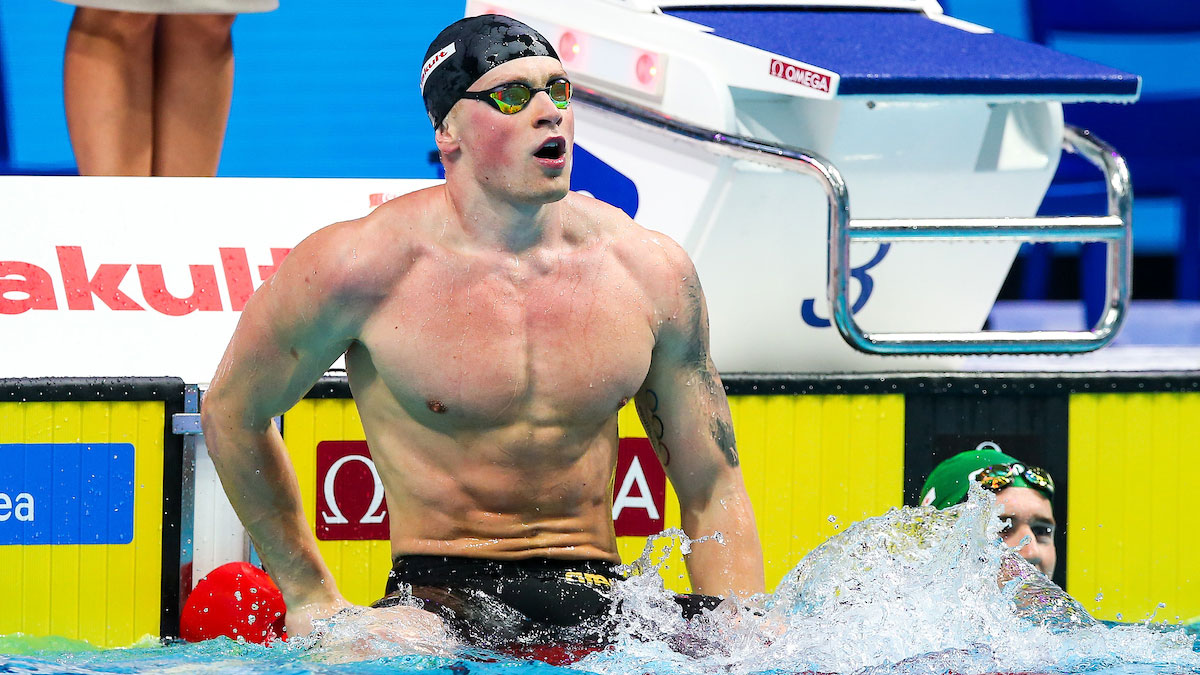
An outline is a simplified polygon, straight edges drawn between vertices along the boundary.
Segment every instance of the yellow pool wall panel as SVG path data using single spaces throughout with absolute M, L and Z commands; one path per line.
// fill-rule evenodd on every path
M 357 409 L 352 399 L 303 399 L 285 415 L 284 436 L 295 466 L 308 526 L 315 531 L 316 497 L 316 448 L 318 443 L 328 440 L 365 440 L 365 435 Z M 334 576 L 340 592 L 351 602 L 368 605 L 380 599 L 391 568 L 390 542 L 386 541 L 318 541 L 318 548 Z
M 782 395 L 774 396 L 736 396 L 729 398 L 744 478 L 754 508 L 764 551 L 768 590 L 773 590 L 781 578 L 810 550 L 858 519 L 881 514 L 902 503 L 904 440 L 904 404 L 902 395 Z M 285 415 L 284 438 L 294 459 L 308 524 L 315 529 L 316 445 L 324 440 L 364 440 L 364 432 L 352 399 L 304 399 Z M 370 603 L 380 598 L 391 565 L 389 544 L 385 541 L 319 541 L 319 547 L 341 590 L 351 602 Z M 658 541 L 651 561 L 662 566 L 659 571 L 667 588 L 679 592 L 691 591 L 678 542 Z M 622 437 L 646 437 L 632 404 L 619 413 L 619 432 Z M 646 537 L 618 537 L 618 551 L 625 563 L 636 561 L 646 547 Z M 668 482 L 664 517 L 666 528 L 680 527 L 680 513 L 677 499 Z M 672 552 L 664 559 L 661 551 L 670 545 Z
M 160 401 L 123 402 L 0 402 L 0 443 L 128 443 L 134 446 L 134 506 L 132 543 L 124 544 L 0 545 L 0 595 L 5 601 L 0 614 L 0 634 L 51 635 L 83 640 L 100 647 L 121 647 L 131 645 L 147 635 L 157 636 L 160 630 L 161 598 L 164 403 Z
M 1196 460 L 1200 444 L 1200 393 L 1134 393 L 1126 394 L 1074 394 L 1070 398 L 1068 530 L 1070 549 L 1067 564 L 1068 591 L 1099 619 L 1141 622 L 1153 614 L 1156 621 L 1173 622 L 1200 614 L 1200 540 L 1192 530 L 1197 511 Z
M 1156 621 L 1200 615 L 1200 541 L 1187 530 L 1195 499 L 1188 483 L 1191 456 L 1200 448 L 1200 393 L 1072 394 L 1069 405 L 1068 533 L 1069 555 L 1064 556 L 1069 591 L 1100 618 L 1139 622 L 1157 610 Z M 903 504 L 905 401 L 903 394 L 743 395 L 729 397 L 743 474 L 755 511 L 763 546 L 768 590 L 772 590 L 807 552 L 852 523 Z M 284 433 L 295 456 L 310 525 L 315 511 L 315 446 L 321 440 L 362 440 L 363 432 L 353 402 L 347 399 L 306 399 L 288 414 Z M 346 596 L 358 603 L 378 599 L 390 565 L 389 544 L 382 542 L 320 542 L 321 548 Z M 666 588 L 685 593 L 691 589 L 677 543 L 665 559 L 655 554 Z M 626 438 L 646 435 L 631 405 L 619 413 L 620 434 Z M 643 553 L 646 537 L 619 537 L 617 546 L 623 561 L 632 562 Z M 679 505 L 668 483 L 665 527 L 679 527 Z
M 903 395 L 748 395 L 729 398 L 744 480 L 754 508 L 763 548 L 767 591 L 773 591 L 785 574 L 793 568 L 805 554 L 849 524 L 903 504 L 904 402 Z M 661 571 L 667 587 L 678 592 L 691 591 L 677 545 Z M 646 435 L 631 405 L 622 410 L 619 421 L 621 437 L 637 437 Z M 629 563 L 640 555 L 646 542 L 644 537 L 620 537 L 617 544 L 623 561 Z M 673 491 L 667 487 L 666 527 L 679 527 L 679 507 Z

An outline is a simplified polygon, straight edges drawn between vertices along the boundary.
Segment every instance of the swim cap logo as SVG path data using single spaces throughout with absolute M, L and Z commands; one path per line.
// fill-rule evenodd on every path
M 920 506 L 928 506 L 932 504 L 936 500 L 937 496 L 936 492 L 936 488 L 931 488 L 922 501 Z
M 769 71 L 771 75 L 809 88 L 828 93 L 831 85 L 831 78 L 827 75 L 821 74 L 803 67 L 783 62 L 772 58 Z
M 438 66 L 445 62 L 448 58 L 454 54 L 456 50 L 455 43 L 451 42 L 428 59 L 423 66 L 420 85 L 423 92 L 429 76 Z

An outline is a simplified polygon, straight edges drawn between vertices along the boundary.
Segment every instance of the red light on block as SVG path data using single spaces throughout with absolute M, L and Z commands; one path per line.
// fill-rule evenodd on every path
M 658 60 L 655 55 L 648 53 L 643 53 L 636 62 L 635 71 L 638 81 L 643 85 L 649 85 L 654 82 L 658 74 Z
M 580 54 L 582 49 L 580 39 L 573 33 L 568 31 L 563 33 L 558 44 L 558 51 L 560 58 L 568 62 L 572 61 Z

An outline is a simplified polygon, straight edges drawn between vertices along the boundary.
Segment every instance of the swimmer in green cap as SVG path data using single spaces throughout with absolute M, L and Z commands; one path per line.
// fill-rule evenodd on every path
M 1056 565 L 1054 535 L 1056 524 L 1053 515 L 1054 482 L 1047 471 L 1024 463 L 1002 452 L 996 444 L 984 441 L 975 449 L 959 453 L 937 465 L 930 474 L 921 491 L 921 504 L 943 509 L 962 502 L 967 497 L 969 481 L 977 481 L 985 488 L 997 494 L 997 501 L 1004 506 L 1003 519 L 1010 523 L 1001 534 L 1006 544 L 1013 547 L 1020 546 L 1019 554 L 1048 577 L 1052 576 Z

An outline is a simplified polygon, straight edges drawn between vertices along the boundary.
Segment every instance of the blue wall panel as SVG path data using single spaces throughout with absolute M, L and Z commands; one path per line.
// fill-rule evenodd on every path
M 18 443 L 0 445 L 0 545 L 128 544 L 133 540 L 135 451 L 131 443 Z

